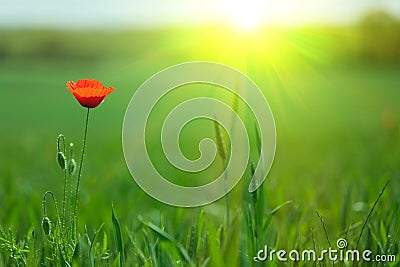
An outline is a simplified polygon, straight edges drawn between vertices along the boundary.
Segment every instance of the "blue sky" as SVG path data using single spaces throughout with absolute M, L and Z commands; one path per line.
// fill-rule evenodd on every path
M 0 0 L 0 27 L 48 27 L 81 28 L 128 27 L 134 26 L 141 27 L 156 27 L 166 25 L 181 25 L 206 24 L 222 22 L 227 23 L 233 22 L 239 18 L 254 17 L 252 13 L 255 9 L 262 23 L 270 23 L 291 25 L 313 23 L 347 23 L 355 21 L 363 14 L 372 9 L 383 9 L 400 17 L 400 0 L 266 0 L 250 0 L 244 1 L 240 0 L 147 0 L 143 1 L 135 0 L 48 0 Z M 245 11 L 237 5 L 237 1 L 242 1 L 245 5 L 250 6 L 250 11 Z M 251 12 L 251 6 L 257 5 Z

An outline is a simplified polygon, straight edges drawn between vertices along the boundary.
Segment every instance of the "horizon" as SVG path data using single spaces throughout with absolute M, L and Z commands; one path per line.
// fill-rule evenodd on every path
M 228 2 L 227 0 L 214 1 L 210 0 L 202 1 L 190 0 L 186 1 L 174 0 L 168 2 L 157 0 L 149 0 L 145 2 L 134 2 L 126 0 L 119 0 L 115 1 L 105 0 L 101 2 L 90 0 L 81 3 L 77 0 L 52 2 L 48 0 L 40 0 L 33 3 L 28 0 L 21 0 L 13 2 L 9 2 L 0 9 L 0 28 L 46 28 L 83 29 L 153 28 L 183 26 L 205 26 L 218 24 L 227 25 L 234 25 L 245 28 L 265 25 L 294 26 L 328 24 L 343 25 L 355 23 L 365 15 L 372 11 L 381 10 L 400 19 L 400 3 L 395 0 L 357 0 L 350 3 L 343 0 L 329 0 L 322 2 L 311 0 L 306 0 L 301 3 L 291 0 L 280 1 L 276 0 L 269 1 L 253 0 L 244 2 L 240 0 Z

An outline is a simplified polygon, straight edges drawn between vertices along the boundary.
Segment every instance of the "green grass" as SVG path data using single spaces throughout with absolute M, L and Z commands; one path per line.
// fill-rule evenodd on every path
M 87 148 L 78 209 L 78 248 L 68 262 L 74 266 L 163 266 L 264 266 L 253 261 L 256 252 L 265 245 L 277 249 L 326 249 L 329 239 L 335 249 L 337 238 L 346 238 L 350 248 L 355 248 L 363 226 L 366 221 L 358 248 L 368 248 L 375 253 L 396 254 L 399 262 L 399 239 L 400 219 L 397 211 L 399 207 L 400 146 L 400 89 L 399 66 L 391 64 L 368 64 L 363 62 L 336 60 L 329 40 L 321 46 L 321 38 L 298 49 L 294 46 L 285 50 L 288 54 L 257 58 L 257 53 L 249 54 L 248 62 L 242 63 L 237 55 L 223 57 L 224 47 L 207 45 L 207 36 L 194 38 L 183 30 L 170 33 L 58 33 L 9 33 L 5 43 L 20 43 L 0 61 L 0 83 L 2 95 L 0 99 L 1 140 L 0 145 L 0 226 L 0 266 L 39 266 L 61 266 L 62 254 L 52 251 L 50 242 L 41 229 L 43 215 L 41 204 L 43 193 L 51 189 L 61 204 L 63 196 L 63 173 L 56 164 L 56 138 L 61 132 L 75 145 L 75 156 L 78 160 L 86 112 L 65 88 L 65 81 L 93 77 L 117 88 L 102 105 L 91 112 Z M 260 190 L 250 195 L 247 190 L 251 175 L 250 163 L 244 178 L 229 195 L 230 222 L 227 227 L 225 222 L 226 206 L 225 198 L 202 208 L 176 208 L 159 203 L 141 191 L 128 172 L 122 153 L 121 135 L 124 112 L 133 93 L 143 81 L 164 67 L 190 60 L 214 60 L 234 66 L 248 74 L 262 89 L 271 106 L 277 127 L 277 153 L 271 172 Z M 196 157 L 197 139 L 206 136 L 215 139 L 213 122 L 202 121 L 185 130 L 181 140 L 184 153 L 189 157 Z M 251 134 L 252 162 L 257 160 L 257 145 L 253 117 L 240 101 L 237 108 Z M 60 51 L 51 56 L 36 51 L 43 41 L 58 43 Z M 204 94 L 233 103 L 233 96 L 209 87 Z M 315 48 L 328 58 L 319 62 L 306 55 Z M 178 96 L 170 96 L 171 101 L 176 101 L 203 93 L 199 91 L 191 94 L 183 92 Z M 32 40 L 32 54 L 22 46 L 22 37 Z M 369 213 L 388 178 L 389 184 L 369 217 Z M 52 206 L 48 204 L 48 215 L 55 225 L 56 215 Z M 197 179 L 209 179 L 220 167 L 216 167 Z M 167 166 L 160 166 L 166 173 L 183 175 Z M 159 146 L 151 151 L 156 159 L 162 159 Z M 166 102 L 159 112 L 173 108 L 173 102 Z M 92 50 L 85 40 L 92 38 L 97 41 Z M 305 262 L 287 266 L 309 266 L 313 263 Z M 332 262 L 326 261 L 316 266 L 333 266 Z M 276 261 L 266 266 L 283 266 Z M 77 44 L 70 39 L 78 38 Z

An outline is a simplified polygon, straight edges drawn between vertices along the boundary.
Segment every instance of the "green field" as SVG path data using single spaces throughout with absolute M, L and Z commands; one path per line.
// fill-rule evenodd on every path
M 89 266 L 92 255 L 96 266 L 119 266 L 119 248 L 111 216 L 112 202 L 120 224 L 126 266 L 271 266 L 312 266 L 311 262 L 255 263 L 252 258 L 265 245 L 277 249 L 327 249 L 330 242 L 335 249 L 337 238 L 346 238 L 349 248 L 355 248 L 365 222 L 358 249 L 371 249 L 374 254 L 397 255 L 397 261 L 386 266 L 399 266 L 400 220 L 398 210 L 400 206 L 400 65 L 387 59 L 385 54 L 368 58 L 358 45 L 363 39 L 351 28 L 341 29 L 306 29 L 266 32 L 262 41 L 255 41 L 254 36 L 214 29 L 133 31 L 112 32 L 4 31 L 0 48 L 0 84 L 2 95 L 0 99 L 1 140 L 0 145 L 0 225 L 4 228 L 0 241 L 0 266 L 20 266 L 27 265 L 62 266 L 59 254 L 55 256 L 42 230 L 42 196 L 45 191 L 52 190 L 61 206 L 63 191 L 63 173 L 56 164 L 56 137 L 62 132 L 69 142 L 74 142 L 78 160 L 83 134 L 85 111 L 65 87 L 66 81 L 84 78 L 94 78 L 117 88 L 100 106 L 92 111 L 89 126 L 87 150 L 83 172 L 78 210 L 79 249 L 69 262 L 75 266 Z M 125 110 L 134 92 L 147 78 L 166 67 L 183 62 L 197 60 L 215 61 L 232 66 L 245 73 L 261 88 L 271 107 L 277 128 L 277 151 L 272 169 L 256 197 L 247 192 L 250 176 L 250 164 L 244 178 L 229 195 L 230 222 L 227 228 L 225 198 L 201 208 L 178 208 L 162 204 L 145 194 L 132 179 L 126 166 L 122 150 L 122 126 Z M 181 138 L 184 153 L 195 158 L 198 152 L 193 141 L 204 135 L 214 138 L 212 123 L 203 122 L 204 126 L 196 125 Z M 233 97 L 215 88 L 206 91 L 206 95 L 222 99 L 231 105 Z M 253 118 L 244 104 L 240 102 L 239 111 L 248 128 L 253 129 Z M 15 233 L 17 246 L 10 251 L 6 241 L 9 227 Z M 357 263 L 336 263 L 326 260 L 316 266 L 358 266 Z M 389 183 L 367 222 L 367 217 L 385 184 L 390 179 Z M 104 222 L 104 226 L 96 238 L 91 255 L 89 247 L 97 230 Z M 50 220 L 55 221 L 55 210 L 48 204 Z M 159 158 L 160 147 L 151 152 Z M 252 152 L 252 160 L 258 161 L 257 152 Z M 33 228 L 34 242 L 28 242 Z M 207 173 L 206 177 L 219 170 L 215 168 Z M 256 150 L 253 131 L 252 148 Z M 324 226 L 316 212 L 323 216 Z

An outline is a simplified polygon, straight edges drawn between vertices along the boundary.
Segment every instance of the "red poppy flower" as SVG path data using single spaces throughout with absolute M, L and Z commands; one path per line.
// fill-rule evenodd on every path
M 84 107 L 90 108 L 94 108 L 98 106 L 104 99 L 108 95 L 116 88 L 110 87 L 104 87 L 102 83 L 96 80 L 92 79 L 85 79 L 83 80 L 78 80 L 76 83 L 72 81 L 67 82 L 66 85 L 67 89 L 73 94 L 80 104 Z

